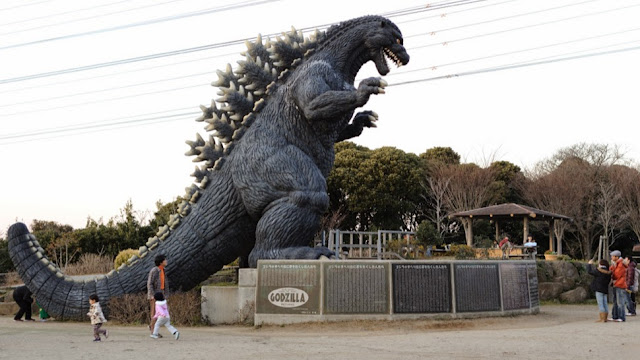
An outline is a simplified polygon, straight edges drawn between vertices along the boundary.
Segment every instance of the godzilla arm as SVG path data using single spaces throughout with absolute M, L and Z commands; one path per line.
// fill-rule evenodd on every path
M 375 123 L 378 119 L 378 115 L 372 111 L 364 111 L 356 114 L 351 124 L 347 125 L 336 140 L 338 142 L 359 136 L 362 132 L 364 127 L 376 127 Z
M 333 74 L 333 70 L 329 65 L 320 63 L 308 69 L 304 77 L 305 81 L 297 83 L 294 87 L 293 96 L 297 105 L 302 111 L 306 119 L 310 121 L 333 120 L 351 112 L 357 108 L 366 104 L 371 94 L 383 94 L 387 83 L 382 79 L 373 77 L 362 80 L 356 90 L 341 78 Z

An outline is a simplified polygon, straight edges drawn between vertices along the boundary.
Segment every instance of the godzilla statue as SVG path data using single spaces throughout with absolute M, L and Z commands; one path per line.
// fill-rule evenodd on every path
M 334 143 L 360 135 L 364 127 L 374 127 L 378 116 L 369 110 L 353 115 L 354 110 L 366 104 L 371 94 L 383 94 L 386 81 L 373 77 L 362 80 L 356 89 L 354 85 L 356 74 L 366 62 L 373 61 L 380 75 L 389 73 L 388 58 L 400 66 L 409 62 L 400 29 L 388 19 L 377 16 L 365 16 L 340 23 L 321 33 L 317 31 L 307 38 L 294 29 L 273 41 L 258 39 L 253 43 L 247 42 L 247 51 L 234 72 L 228 64 L 226 71 L 218 71 L 219 98 L 208 107 L 201 106 L 203 115 L 195 121 L 206 121 L 206 130 L 214 132 L 206 142 L 198 135 L 196 141 L 186 141 L 190 148 L 186 155 L 195 157 L 194 162 L 204 163 L 192 173 L 197 182 L 189 188 L 177 212 L 164 227 L 139 250 L 139 254 L 118 269 L 89 281 L 78 281 L 64 275 L 57 266 L 48 260 L 36 239 L 21 222 L 12 225 L 8 232 L 10 256 L 24 282 L 47 312 L 58 319 L 83 319 L 88 309 L 89 294 L 96 293 L 108 312 L 109 299 L 123 294 L 145 292 L 148 270 L 154 266 L 153 254 L 164 253 L 170 261 L 166 274 L 175 290 L 191 289 L 236 258 L 248 258 L 249 266 L 255 267 L 259 259 L 313 259 L 334 255 L 329 249 L 309 247 L 329 202 L 325 180 L 334 162 Z

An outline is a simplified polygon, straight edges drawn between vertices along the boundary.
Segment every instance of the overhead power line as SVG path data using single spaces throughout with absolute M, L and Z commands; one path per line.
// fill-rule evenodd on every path
M 412 80 L 389 84 L 388 86 L 398 86 L 416 83 L 426 82 L 438 80 L 454 78 L 471 75 L 508 70 L 554 63 L 574 60 L 591 57 L 601 56 L 613 54 L 640 50 L 640 46 L 626 48 L 587 54 L 583 55 L 566 57 L 555 59 L 542 61 L 513 64 L 492 67 L 457 73 L 434 77 Z
M 125 25 L 106 28 L 96 30 L 73 34 L 43 39 L 0 47 L 0 50 L 4 50 L 49 42 L 54 41 L 104 33 L 119 30 L 136 27 L 181 19 L 190 17 L 197 16 L 247 7 L 259 5 L 274 2 L 281 0 L 263 0 L 244 4 L 247 2 L 238 3 L 243 5 L 230 5 L 194 12 L 139 22 Z
M 602 0 L 588 0 L 575 3 L 568 4 L 560 6 L 533 11 L 512 15 L 488 20 L 474 23 L 430 31 L 426 33 L 419 34 L 410 36 L 412 37 L 424 35 L 430 35 L 437 34 L 443 32 L 454 30 L 481 25 L 483 25 L 500 21 L 508 20 L 520 17 L 538 14 L 541 13 L 570 7 L 598 1 Z M 623 7 L 622 9 L 627 7 Z
M 129 2 L 129 0 L 122 0 L 115 2 L 92 6 L 84 8 L 71 10 L 53 14 L 48 14 L 43 16 L 39 16 L 34 18 L 23 19 L 6 23 L 0 24 L 0 27 L 5 26 L 18 24 L 43 19 L 49 19 L 63 15 L 67 15 L 85 11 L 90 10 L 116 5 L 122 3 Z M 78 21 L 75 19 L 73 20 L 68 20 L 63 23 L 58 24 L 67 24 L 70 22 Z M 27 31 L 32 29 L 28 29 L 26 30 L 19 30 L 22 31 Z M 0 34 L 1 36 L 6 34 Z M 47 25 L 50 26 L 55 26 L 53 25 Z
M 623 7 L 578 15 L 570 17 L 549 21 L 533 24 L 486 33 L 482 34 L 474 35 L 473 36 L 443 41 L 414 47 L 414 49 L 425 48 L 429 47 L 447 45 L 453 43 L 490 36 L 526 29 L 548 25 L 590 16 L 600 15 L 612 12 L 640 6 L 640 4 L 636 4 Z M 429 33 L 424 33 L 420 35 L 425 35 Z
M 631 32 L 640 31 L 640 27 L 637 28 L 609 33 L 595 36 L 587 37 L 566 41 L 549 44 L 535 47 L 517 50 L 508 52 L 493 54 L 491 55 L 456 61 L 452 62 L 428 66 L 410 70 L 388 74 L 387 77 L 393 76 L 397 76 L 410 73 L 427 70 L 435 70 L 447 66 L 456 65 L 499 57 L 521 53 L 534 51 L 548 48 L 561 46 L 591 40 L 618 35 Z M 629 42 L 615 44 L 617 45 L 624 44 Z M 616 46 L 614 45 L 609 45 L 605 47 Z
M 0 8 L 0 12 L 4 11 L 8 11 L 13 10 L 19 8 L 32 6 L 48 2 L 52 1 L 50 0 L 45 0 L 43 1 L 35 2 L 24 4 L 14 6 L 5 8 Z
M 243 44 L 247 41 L 255 40 L 253 37 L 200 46 L 153 54 L 130 58 L 88 65 L 28 75 L 11 78 L 0 79 L 0 85 L 5 84 L 36 79 L 40 78 L 60 75 L 90 70 L 143 61 L 172 56 L 181 55 L 235 45 Z M 425 8 L 421 11 L 431 11 L 447 7 L 460 6 L 460 1 L 454 1 L 448 6 L 443 5 L 437 8 L 431 7 Z M 309 31 L 318 28 L 327 27 L 334 24 L 330 24 L 317 27 L 310 27 L 299 29 L 302 31 Z M 279 36 L 281 32 L 264 35 L 267 37 Z M 473 2 L 485 1 L 487 0 L 473 0 Z M 272 1 L 280 1 L 278 0 L 269 0 Z M 469 3 L 465 1 L 463 4 Z
M 0 146 L 26 142 L 37 141 L 68 136 L 85 134 L 89 133 L 106 131 L 137 126 L 143 126 L 167 122 L 180 121 L 195 117 L 198 114 L 195 112 L 187 112 L 183 113 L 139 119 L 114 123 L 82 127 L 78 127 L 73 129 L 63 130 L 55 129 L 50 132 L 43 132 L 38 135 L 25 135 L 18 138 L 6 139 L 10 141 L 4 141 L 4 139 L 0 139 Z M 52 135 L 50 136 L 42 137 L 41 135 Z
M 416 18 L 402 21 L 398 21 L 397 24 L 404 24 L 412 22 L 419 21 L 427 19 L 437 18 L 446 16 L 480 9 L 490 7 L 501 5 L 520 0 L 505 0 L 505 1 L 483 5 L 481 6 L 473 7 L 455 11 L 449 11 L 445 13 Z
M 119 118 L 108 120 L 103 120 L 85 124 L 78 124 L 61 127 L 44 129 L 30 132 L 0 135 L 0 141 L 26 139 L 39 136 L 72 132 L 90 129 L 99 129 L 128 124 L 137 124 L 152 121 L 159 121 L 179 117 L 191 116 L 195 118 L 200 113 L 197 111 L 184 111 L 176 114 L 158 115 L 162 113 L 171 112 L 184 109 L 173 110 L 154 113 L 142 114 L 146 117 L 139 118 L 141 115 L 131 117 Z

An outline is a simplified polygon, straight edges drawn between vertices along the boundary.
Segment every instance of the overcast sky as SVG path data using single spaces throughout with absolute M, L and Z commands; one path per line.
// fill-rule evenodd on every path
M 377 129 L 369 129 L 354 142 L 373 149 L 388 145 L 418 154 L 433 146 L 450 146 L 468 162 L 482 163 L 488 159 L 505 160 L 526 168 L 564 148 L 580 142 L 618 144 L 634 162 L 640 159 L 637 106 L 640 56 L 640 0 L 521 0 L 457 1 L 422 1 L 257 1 L 148 0 L 144 1 L 33 1 L 11 0 L 0 4 L 0 181 L 0 235 L 16 220 L 30 224 L 33 219 L 50 220 L 83 228 L 88 217 L 109 220 L 131 199 L 136 210 L 154 212 L 156 201 L 170 202 L 190 185 L 195 164 L 184 154 L 188 148 L 184 141 L 194 139 L 197 132 L 205 136 L 202 123 L 195 123 L 200 104 L 209 104 L 217 90 L 209 85 L 216 79 L 215 70 L 237 62 L 245 45 L 221 46 L 227 42 L 298 29 L 314 28 L 368 14 L 386 14 L 402 29 L 411 62 L 387 75 L 387 94 L 372 97 L 364 109 L 375 110 L 380 116 Z M 371 64 L 363 68 L 358 78 L 377 75 Z M 399 10 L 416 9 L 411 15 L 393 15 Z

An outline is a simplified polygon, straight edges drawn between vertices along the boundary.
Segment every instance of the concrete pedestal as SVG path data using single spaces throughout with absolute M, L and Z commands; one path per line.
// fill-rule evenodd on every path
M 257 269 L 239 269 L 238 282 L 238 286 L 205 286 L 201 287 L 202 301 L 201 309 L 203 318 L 211 324 L 224 324 L 253 323 L 255 311 L 255 297 L 257 274 Z

